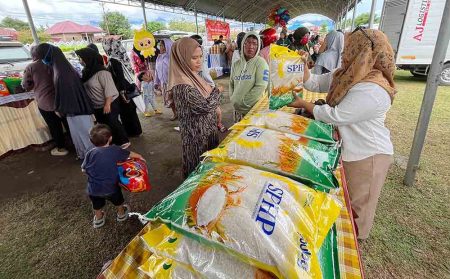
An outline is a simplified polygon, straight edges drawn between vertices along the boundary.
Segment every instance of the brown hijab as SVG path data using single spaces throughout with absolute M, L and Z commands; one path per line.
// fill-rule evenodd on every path
M 360 82 L 372 82 L 377 84 L 384 88 L 388 93 L 393 101 L 396 91 L 394 81 L 395 62 L 393 50 L 387 38 L 383 32 L 377 30 L 365 29 L 365 34 L 360 29 L 346 36 L 341 68 L 334 73 L 329 93 L 327 96 L 327 104 L 333 107 L 340 103 L 340 102 L 354 85 Z M 370 39 L 373 41 L 373 48 Z
M 172 46 L 169 67 L 169 77 L 168 90 L 172 90 L 174 86 L 182 84 L 186 84 L 198 89 L 201 94 L 205 97 L 209 96 L 213 89 L 198 73 L 193 71 L 190 66 L 192 55 L 196 49 L 200 46 L 197 41 L 189 37 L 185 37 L 176 41 Z

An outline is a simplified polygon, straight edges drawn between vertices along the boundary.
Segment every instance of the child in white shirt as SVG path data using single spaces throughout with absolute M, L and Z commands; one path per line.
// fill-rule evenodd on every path
M 156 105 L 154 87 L 153 76 L 151 72 L 149 71 L 145 71 L 147 72 L 142 72 L 138 75 L 138 79 L 141 83 L 145 105 L 145 110 L 144 114 L 146 117 L 150 117 L 154 114 L 162 114 L 162 112 L 158 110 Z M 153 112 L 153 113 L 149 111 L 150 107 L 152 108 Z

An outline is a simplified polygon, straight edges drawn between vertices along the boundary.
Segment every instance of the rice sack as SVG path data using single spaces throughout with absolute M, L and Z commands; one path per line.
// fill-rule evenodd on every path
M 259 269 L 239 260 L 231 255 L 220 249 L 205 245 L 170 229 L 164 223 L 144 234 L 141 238 L 151 252 L 161 257 L 174 260 L 186 266 L 198 273 L 207 278 L 235 279 L 236 278 L 248 278 L 271 279 L 276 277 L 265 271 Z
M 145 215 L 149 220 L 165 222 L 170 228 L 209 246 L 224 249 L 238 259 L 271 273 L 280 278 L 323 278 L 317 253 L 327 234 L 340 212 L 341 204 L 331 195 L 318 191 L 287 178 L 268 172 L 257 170 L 247 166 L 208 162 L 199 166 L 178 189 L 160 202 Z
M 261 127 L 286 133 L 289 133 L 302 136 L 311 139 L 326 143 L 335 143 L 333 135 L 333 125 L 325 123 L 287 112 L 279 111 L 266 111 L 247 116 L 241 121 L 232 126 L 231 129 L 240 129 L 249 126 L 254 126 Z
M 247 127 L 236 135 L 227 143 L 205 153 L 204 156 L 212 157 L 214 161 L 223 161 L 247 165 L 285 175 L 302 182 L 312 187 L 326 191 L 327 190 L 338 187 L 338 183 L 332 171 L 337 167 L 339 156 L 339 149 L 337 145 L 331 146 L 323 144 L 319 142 L 290 134 L 256 127 Z
M 303 82 L 304 64 L 302 60 L 302 56 L 296 52 L 288 49 L 287 47 L 280 46 L 273 44 L 270 47 L 270 61 L 269 65 L 270 77 L 270 89 L 269 108 L 273 111 L 289 104 L 294 100 L 293 93 L 297 93 L 300 97 L 303 89 Z
M 141 266 L 139 268 L 140 271 L 151 278 L 156 279 L 203 279 L 204 277 L 197 273 L 191 268 L 176 261 L 172 259 L 165 258 L 157 255 L 151 255 L 145 263 Z

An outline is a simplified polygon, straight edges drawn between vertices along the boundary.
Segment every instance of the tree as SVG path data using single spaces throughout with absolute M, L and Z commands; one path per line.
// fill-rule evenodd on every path
M 157 31 L 162 30 L 166 28 L 165 24 L 157 21 L 150 21 L 148 22 L 147 23 L 147 30 L 152 33 Z
M 360 14 L 360 15 L 356 17 L 355 22 L 355 26 L 357 26 L 364 25 L 369 23 L 370 14 L 368 13 L 364 13 Z
M 18 31 L 29 29 L 29 26 L 27 22 L 17 19 L 8 16 L 4 18 L 3 19 L 0 24 L 1 27 L 12 28 L 13 28 Z
M 30 44 L 34 42 L 31 31 L 30 29 L 28 29 L 24 30 L 18 31 L 18 41 L 22 42 L 24 44 Z M 50 41 L 51 38 L 52 37 L 40 29 L 37 33 L 39 40 L 41 43 Z
M 122 35 L 122 39 L 127 39 L 132 37 L 131 26 L 127 19 L 124 15 L 119 12 L 107 12 L 105 15 L 104 19 L 100 22 L 100 27 L 105 31 L 109 31 L 110 34 L 115 35 Z
M 197 32 L 195 22 L 187 21 L 187 20 L 183 18 L 180 20 L 171 20 L 169 23 L 169 30 L 181 31 L 190 32 Z M 204 25 L 199 25 L 199 29 L 198 32 L 200 33 L 204 33 L 206 30 Z

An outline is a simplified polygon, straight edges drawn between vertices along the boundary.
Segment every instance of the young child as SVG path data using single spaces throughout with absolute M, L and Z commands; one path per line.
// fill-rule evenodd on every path
M 155 114 L 162 114 L 162 112 L 157 109 L 155 100 L 155 96 L 153 79 L 153 75 L 148 71 L 144 72 L 140 72 L 138 76 L 138 80 L 142 83 L 141 84 L 143 91 L 145 106 L 145 111 L 144 115 L 149 118 L 153 114 L 149 111 L 150 105 Z
M 119 181 L 117 167 L 117 162 L 126 160 L 129 158 L 138 158 L 143 160 L 142 156 L 136 153 L 128 151 L 116 145 L 111 145 L 112 135 L 110 128 L 106 125 L 102 124 L 96 124 L 90 131 L 90 139 L 95 147 L 86 153 L 83 163 L 81 167 L 83 172 L 87 174 L 88 178 L 87 191 L 95 213 L 93 221 L 94 228 L 101 228 L 105 223 L 105 212 L 101 209 L 106 205 L 106 199 L 117 207 L 117 221 L 121 222 L 126 220 L 130 209 L 128 205 L 124 204 L 124 199 L 118 181 Z

